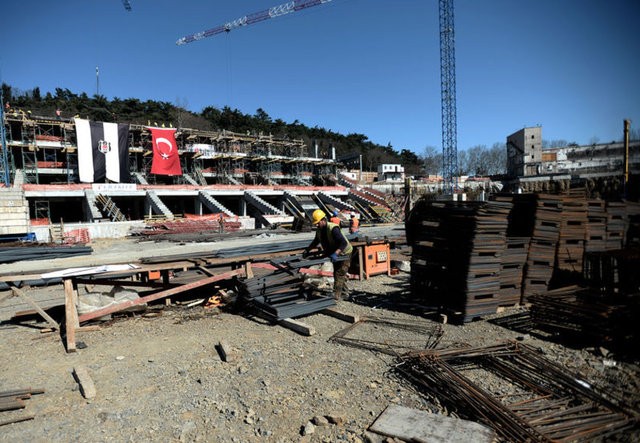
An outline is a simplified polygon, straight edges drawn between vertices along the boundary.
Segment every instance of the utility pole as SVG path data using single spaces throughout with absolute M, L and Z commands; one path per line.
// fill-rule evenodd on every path
M 97 65 L 96 67 L 96 96 L 100 95 L 99 94 L 99 69 Z

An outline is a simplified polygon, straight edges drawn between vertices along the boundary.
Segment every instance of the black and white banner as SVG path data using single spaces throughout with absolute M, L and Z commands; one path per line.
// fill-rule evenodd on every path
M 78 165 L 80 182 L 95 183 L 104 182 L 105 178 L 115 183 L 130 183 L 128 159 L 129 148 L 128 143 L 129 125 L 125 124 L 98 122 L 75 118 L 75 122 L 78 150 Z

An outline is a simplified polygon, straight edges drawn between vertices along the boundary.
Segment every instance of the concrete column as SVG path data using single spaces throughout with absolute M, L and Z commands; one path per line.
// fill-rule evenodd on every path
M 245 200 L 243 199 L 245 198 L 240 198 L 239 201 L 239 208 L 238 212 L 240 216 L 246 216 L 247 214 L 247 205 Z

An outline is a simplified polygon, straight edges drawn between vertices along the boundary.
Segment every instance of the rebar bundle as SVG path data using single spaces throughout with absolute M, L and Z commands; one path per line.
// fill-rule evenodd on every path
M 420 391 L 437 399 L 462 417 L 480 422 L 495 429 L 502 440 L 511 442 L 520 441 L 542 442 L 559 441 L 588 441 L 621 433 L 637 424 L 638 416 L 618 400 L 607 398 L 578 376 L 547 360 L 531 347 L 513 342 L 485 347 L 438 350 L 430 350 L 410 353 L 401 358 L 398 368 Z M 500 393 L 499 388 L 490 388 L 483 382 L 490 378 L 497 383 L 508 383 L 518 388 L 520 392 L 505 395 Z M 481 370 L 484 376 L 477 376 L 478 383 L 473 381 L 464 373 Z

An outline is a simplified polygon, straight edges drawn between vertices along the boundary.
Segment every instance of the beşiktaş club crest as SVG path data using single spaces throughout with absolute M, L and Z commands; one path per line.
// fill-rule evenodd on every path
M 111 150 L 111 143 L 103 140 L 99 140 L 98 142 L 98 146 L 97 147 L 99 152 L 106 154 Z

